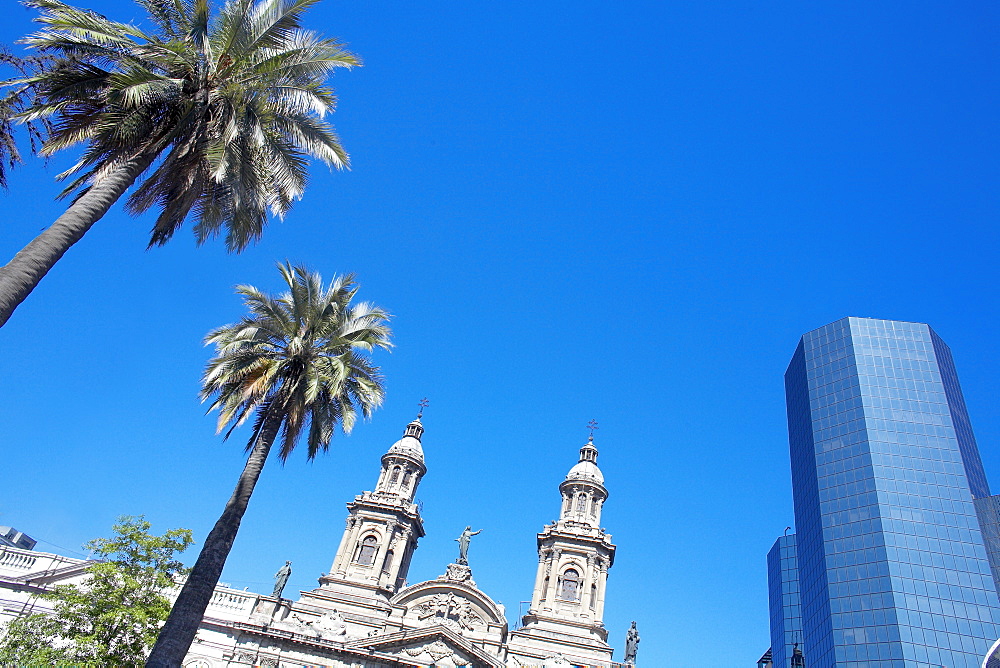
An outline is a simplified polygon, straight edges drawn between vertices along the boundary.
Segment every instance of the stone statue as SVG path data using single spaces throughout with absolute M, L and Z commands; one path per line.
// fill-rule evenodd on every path
M 626 638 L 624 661 L 625 664 L 630 665 L 634 665 L 636 661 L 637 648 L 640 641 L 640 638 L 636 626 L 636 622 L 632 621 L 631 626 L 627 633 Z
M 338 610 L 334 609 L 316 618 L 312 619 L 304 619 L 295 612 L 291 612 L 291 617 L 294 618 L 299 626 L 310 630 L 316 637 L 330 639 L 336 641 L 343 642 L 347 636 L 347 630 L 346 623 L 342 614 Z
M 291 561 L 286 561 L 284 567 L 283 565 L 275 575 L 275 583 L 272 595 L 274 597 L 280 599 L 283 591 L 290 577 L 292 570 L 290 566 Z
M 459 544 L 460 555 L 457 563 L 461 565 L 468 565 L 467 555 L 472 536 L 479 534 L 483 530 L 475 531 L 476 532 L 471 531 L 471 526 L 467 526 L 460 536 L 456 540 Z
M 343 640 L 346 636 L 347 632 L 346 623 L 342 614 L 335 609 L 321 616 L 317 621 L 313 622 L 312 627 L 319 637 L 336 640 Z

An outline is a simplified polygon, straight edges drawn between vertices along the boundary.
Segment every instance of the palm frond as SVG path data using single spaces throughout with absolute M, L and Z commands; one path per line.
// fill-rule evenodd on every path
M 358 289 L 353 275 L 335 276 L 326 286 L 319 274 L 286 262 L 278 267 L 287 291 L 275 297 L 252 286 L 238 286 L 237 293 L 242 296 L 248 313 L 238 322 L 215 329 L 206 336 L 206 344 L 215 345 L 216 355 L 208 363 L 202 378 L 202 399 L 210 402 L 209 411 L 218 410 L 218 428 L 228 435 L 254 413 L 256 425 L 263 424 L 262 410 L 282 417 L 278 458 L 285 460 L 305 433 L 309 459 L 327 449 L 337 424 L 346 433 L 353 429 L 359 413 L 367 419 L 381 403 L 385 392 L 381 372 L 360 349 L 389 348 L 391 334 L 385 323 L 390 316 L 383 310 L 367 303 L 351 304 Z M 250 445 L 260 432 L 255 426 Z
M 337 169 L 348 168 L 349 159 L 332 127 L 322 119 L 337 103 L 325 81 L 336 68 L 359 66 L 361 61 L 336 40 L 324 38 L 302 27 L 303 16 L 317 0 L 227 0 L 213 19 L 209 0 L 137 0 L 155 29 L 148 31 L 57 0 L 27 0 L 26 4 L 38 10 L 39 29 L 25 38 L 25 45 L 53 57 L 52 64 L 23 79 L 36 97 L 30 106 L 18 112 L 17 120 L 52 122 L 41 149 L 45 156 L 81 144 L 85 147 L 76 163 L 59 177 L 69 180 L 63 196 L 78 196 L 122 163 L 139 154 L 160 156 L 127 201 L 127 210 L 136 216 L 153 208 L 160 210 L 150 233 L 150 246 L 166 243 L 192 215 L 197 244 L 222 235 L 229 250 L 237 253 L 259 239 L 271 218 L 283 218 L 305 191 L 311 158 Z M 17 148 L 4 141 L 0 119 L 0 160 Z

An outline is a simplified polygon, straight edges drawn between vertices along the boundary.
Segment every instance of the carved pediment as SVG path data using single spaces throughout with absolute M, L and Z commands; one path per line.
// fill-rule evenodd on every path
M 412 631 L 408 631 L 356 641 L 350 644 L 351 649 L 369 648 L 382 653 L 397 656 L 401 659 L 413 661 L 442 668 L 448 668 L 462 666 L 472 666 L 478 668 L 498 668 L 504 666 L 500 660 L 486 653 L 447 627 L 440 625 Z
M 392 599 L 392 605 L 405 608 L 405 615 L 415 627 L 440 625 L 452 628 L 460 633 L 464 630 L 486 631 L 490 625 L 503 626 L 507 623 L 502 608 L 477 588 L 467 582 L 458 582 L 440 579 L 417 584 L 402 591 Z
M 444 625 L 457 630 L 486 630 L 487 624 L 481 609 L 467 598 L 462 596 L 456 596 L 454 592 L 441 592 L 414 599 L 408 607 L 406 615 L 415 615 L 420 626 Z

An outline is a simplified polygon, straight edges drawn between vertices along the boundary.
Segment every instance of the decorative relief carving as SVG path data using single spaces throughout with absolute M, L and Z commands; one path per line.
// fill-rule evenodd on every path
M 478 627 L 485 626 L 485 620 L 474 610 L 469 602 L 465 601 L 463 605 L 459 609 L 459 624 L 465 629 L 472 630 Z
M 343 643 L 347 640 L 347 628 L 343 615 L 335 609 L 314 619 L 306 619 L 293 612 L 290 616 L 297 624 L 302 633 L 310 632 L 317 637 Z
M 459 629 L 471 630 L 486 627 L 486 622 L 467 599 L 456 597 L 452 592 L 436 594 L 412 607 L 413 611 L 423 626 L 430 626 L 439 624 Z
M 409 647 L 404 650 L 409 656 L 416 657 L 426 653 L 436 662 L 440 661 L 446 657 L 450 657 L 456 655 L 453 650 L 440 640 L 435 640 L 434 642 L 427 644 L 414 647 Z
M 467 582 L 473 586 L 475 585 L 471 578 L 472 573 L 470 568 L 466 565 L 453 563 L 448 565 L 446 572 L 442 577 L 442 579 L 457 582 Z
M 202 658 L 197 658 L 184 664 L 184 668 L 212 668 L 212 664 L 209 660 Z

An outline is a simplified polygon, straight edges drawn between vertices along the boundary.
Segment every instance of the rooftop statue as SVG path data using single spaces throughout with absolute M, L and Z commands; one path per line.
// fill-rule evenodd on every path
M 475 532 L 471 531 L 471 526 L 467 526 L 460 536 L 456 540 L 459 544 L 460 555 L 457 563 L 461 565 L 468 565 L 468 551 L 471 541 L 471 537 L 482 532 L 482 530 L 476 531 Z
M 628 665 L 635 665 L 637 650 L 640 639 L 636 626 L 636 622 L 632 621 L 631 626 L 627 633 L 625 649 L 624 663 Z
M 275 575 L 275 583 L 272 596 L 280 599 L 283 591 L 290 577 L 292 570 L 290 567 L 291 561 L 286 561 L 284 567 L 283 565 Z

